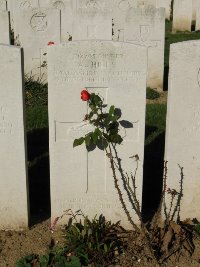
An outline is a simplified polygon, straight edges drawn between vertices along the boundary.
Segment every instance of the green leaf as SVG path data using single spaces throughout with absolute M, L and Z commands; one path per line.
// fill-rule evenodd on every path
M 75 256 L 73 256 L 72 255 L 71 260 L 69 267 L 81 267 L 81 264 L 79 258 Z
M 101 137 L 102 138 L 98 139 L 97 143 L 97 147 L 101 150 L 103 150 L 108 146 L 108 142 L 105 138 Z
M 73 147 L 75 147 L 80 145 L 86 140 L 84 139 L 86 138 L 82 137 L 78 139 L 75 139 L 73 143 Z
M 96 144 L 98 139 L 98 134 L 95 132 L 93 132 L 92 135 L 92 139 L 94 144 Z
M 104 244 L 104 250 L 107 254 L 108 251 L 108 248 L 106 244 Z
M 125 128 L 133 128 L 133 123 L 130 122 L 125 120 L 121 120 L 120 122 L 119 120 L 120 125 Z
M 114 143 L 121 144 L 123 140 L 121 136 L 117 134 L 113 135 L 111 135 L 109 136 L 110 142 Z
M 120 123 L 113 121 L 115 122 L 111 122 L 106 128 L 107 132 L 111 134 L 115 134 L 118 133 L 119 129 L 118 130 L 119 124 Z
M 40 267 L 47 267 L 49 262 L 49 255 L 45 255 L 41 256 L 39 261 L 40 265 Z
M 85 142 L 86 146 L 90 146 L 93 142 L 92 138 L 93 132 L 88 133 L 85 137 Z
M 114 115 L 115 107 L 116 106 L 112 105 L 109 110 L 109 116 L 113 116 Z

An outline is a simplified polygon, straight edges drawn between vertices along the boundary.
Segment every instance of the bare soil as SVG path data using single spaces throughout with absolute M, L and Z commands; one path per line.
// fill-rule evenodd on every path
M 49 228 L 50 220 L 45 221 L 36 225 L 30 229 L 25 230 L 21 232 L 11 231 L 0 231 L 0 267 L 14 267 L 17 260 L 26 255 L 34 253 L 37 254 L 42 255 L 47 252 L 52 239 L 54 239 L 55 243 L 61 245 L 64 243 L 63 234 L 62 230 L 57 230 L 52 233 Z M 129 267 L 157 267 L 161 266 L 170 267 L 200 267 L 200 237 L 198 236 L 194 237 L 195 251 L 191 257 L 186 250 L 181 251 L 180 255 L 177 254 L 172 256 L 164 263 L 160 265 L 153 261 L 147 256 L 146 249 L 140 245 L 140 239 L 136 238 L 131 234 L 128 241 L 129 243 L 128 248 L 124 255 L 120 257 L 121 264 L 116 266 Z
M 158 92 L 160 93 L 160 97 L 156 99 L 153 100 L 147 99 L 146 103 L 149 104 L 166 104 L 167 102 L 167 98 L 168 92 L 166 91 L 161 91 L 163 92 Z

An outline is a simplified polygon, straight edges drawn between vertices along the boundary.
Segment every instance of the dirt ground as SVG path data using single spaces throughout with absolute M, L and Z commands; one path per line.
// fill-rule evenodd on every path
M 160 97 L 156 99 L 153 100 L 147 99 L 146 103 L 149 104 L 166 104 L 167 102 L 167 96 L 168 92 L 166 91 L 161 91 L 163 92 L 158 92 L 160 93 Z
M 14 267 L 16 260 L 28 254 L 34 253 L 42 255 L 47 251 L 52 238 L 58 244 L 63 244 L 63 236 L 62 231 L 57 230 L 52 233 L 49 228 L 50 220 L 47 220 L 42 223 L 36 225 L 29 230 L 26 230 L 22 232 L 6 231 L 0 231 L 0 267 Z M 200 238 L 196 237 L 194 240 L 195 247 L 195 251 L 192 258 L 185 249 L 182 253 L 178 259 L 177 255 L 171 257 L 165 264 L 159 265 L 150 261 L 144 254 L 144 248 L 141 248 L 141 251 L 136 255 L 136 251 L 135 247 L 136 241 L 130 237 L 129 240 L 129 247 L 127 251 L 121 258 L 121 265 L 117 266 L 128 267 L 157 267 L 161 266 L 170 267 L 200 267 Z

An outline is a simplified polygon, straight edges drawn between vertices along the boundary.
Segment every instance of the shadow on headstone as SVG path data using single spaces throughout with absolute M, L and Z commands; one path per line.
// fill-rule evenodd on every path
M 143 188 L 143 192 L 142 209 L 143 219 L 145 222 L 150 220 L 156 211 L 158 207 L 160 200 L 162 189 L 163 165 L 164 167 L 164 151 L 165 137 L 165 133 L 163 132 L 151 143 L 150 144 L 145 146 L 144 155 L 144 169 Z M 151 129 L 147 129 L 150 127 L 147 127 L 146 131 L 151 133 Z
M 39 129 L 29 132 L 27 136 L 28 157 L 29 165 L 28 171 L 29 185 L 29 190 L 30 212 L 30 226 L 40 222 L 50 217 L 50 185 L 49 162 L 49 155 L 48 132 L 48 128 Z

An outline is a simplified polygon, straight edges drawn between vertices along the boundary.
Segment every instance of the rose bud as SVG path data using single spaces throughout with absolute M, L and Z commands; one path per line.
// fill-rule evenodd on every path
M 49 41 L 47 45 L 50 46 L 50 45 L 54 45 L 55 43 L 51 41 Z
M 90 95 L 87 90 L 82 90 L 81 95 L 81 99 L 84 101 L 88 101 L 90 99 Z

